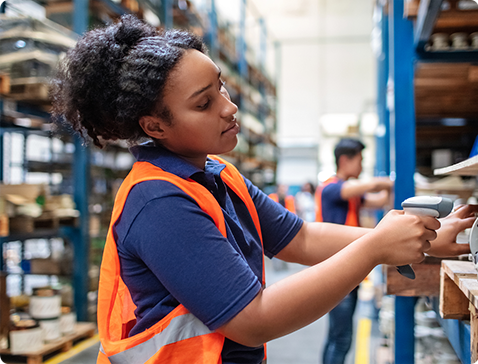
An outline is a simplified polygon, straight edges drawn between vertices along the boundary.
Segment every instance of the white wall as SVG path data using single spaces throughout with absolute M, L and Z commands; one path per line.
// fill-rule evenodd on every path
M 284 36 L 281 49 L 281 59 L 279 84 L 278 142 L 294 140 L 300 145 L 300 140 L 312 137 L 316 139 L 319 146 L 319 170 L 334 170 L 333 148 L 339 137 L 324 134 L 319 121 L 324 114 L 351 113 L 359 115 L 366 112 L 375 111 L 376 78 L 375 61 L 370 44 L 370 37 L 372 26 L 372 2 L 348 0 L 321 0 L 315 16 L 317 28 L 310 27 L 310 32 L 296 35 L 296 39 Z M 369 135 L 363 138 L 367 146 L 364 156 L 364 174 L 372 175 L 375 158 L 374 137 Z M 279 162 L 278 181 L 291 184 L 291 175 L 300 176 L 291 166 L 291 160 L 283 157 Z M 309 17 L 304 17 L 304 24 L 308 21 Z M 296 180 L 296 184 L 303 183 Z
M 259 52 L 258 17 L 264 17 L 267 27 L 268 36 L 267 51 L 267 66 L 269 75 L 277 75 L 278 95 L 278 144 L 281 148 L 309 146 L 311 138 L 319 147 L 318 158 L 303 157 L 301 163 L 289 153 L 281 153 L 278 169 L 278 181 L 283 183 L 302 184 L 304 176 L 310 174 L 311 166 L 322 168 L 330 168 L 330 150 L 338 139 L 337 135 L 330 139 L 322 133 L 319 121 L 324 114 L 353 113 L 359 115 L 365 112 L 375 112 L 376 79 L 375 62 L 370 43 L 372 27 L 373 1 L 340 0 L 247 0 L 246 22 L 247 26 L 246 40 L 254 55 Z M 239 19 L 240 0 L 216 0 L 219 16 L 227 16 L 235 27 Z M 372 137 L 366 137 L 367 151 L 364 158 L 364 164 L 368 172 L 373 166 L 375 157 Z M 306 166 L 307 171 L 299 174 L 300 165 Z M 207 0 L 196 0 L 206 4 Z M 274 44 L 281 44 L 277 49 Z

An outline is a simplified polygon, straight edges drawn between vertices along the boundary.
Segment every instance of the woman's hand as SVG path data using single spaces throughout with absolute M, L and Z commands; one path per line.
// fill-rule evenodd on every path
M 431 248 L 427 253 L 432 256 L 439 257 L 450 257 L 470 253 L 469 244 L 457 244 L 456 241 L 457 235 L 464 230 L 471 227 L 475 219 L 475 215 L 478 211 L 478 205 L 460 205 L 448 216 L 440 220 L 441 224 L 441 228 L 437 232 L 438 236 L 435 240 L 431 241 Z
M 425 256 L 424 252 L 428 252 L 431 246 L 430 241 L 436 239 L 437 234 L 436 232 L 440 227 L 440 222 L 435 218 L 428 216 L 417 216 L 405 213 L 403 211 L 391 210 L 368 235 L 373 238 L 374 243 L 369 254 L 374 254 L 377 258 L 376 264 L 402 265 L 421 262 Z

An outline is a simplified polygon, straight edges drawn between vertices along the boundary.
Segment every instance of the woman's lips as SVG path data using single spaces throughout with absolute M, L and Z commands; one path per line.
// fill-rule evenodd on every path
M 238 133 L 240 128 L 238 123 L 236 122 L 233 124 L 227 129 L 223 132 L 223 134 L 229 132 L 231 132 Z

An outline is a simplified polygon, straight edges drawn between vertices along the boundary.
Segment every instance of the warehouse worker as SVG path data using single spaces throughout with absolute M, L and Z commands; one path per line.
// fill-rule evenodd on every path
M 390 200 L 390 193 L 394 184 L 390 179 L 385 177 L 362 181 L 357 180 L 362 171 L 362 150 L 366 147 L 361 141 L 351 138 L 343 138 L 337 144 L 334 151 L 337 173 L 324 182 L 316 192 L 316 198 L 317 208 L 316 221 L 340 224 L 356 227 L 360 226 L 359 219 L 360 209 L 364 207 L 373 208 L 383 208 Z M 357 302 L 359 285 L 357 286 L 333 309 L 329 313 L 329 327 L 322 358 L 322 364 L 343 364 L 352 343 L 353 333 L 353 317 Z
M 292 213 L 296 213 L 295 203 L 294 196 L 288 194 L 289 187 L 287 185 L 283 184 L 278 184 L 277 187 L 277 191 L 274 193 L 268 194 L 270 198 L 277 203 L 279 203 Z
M 68 125 L 100 147 L 107 141 L 124 140 L 134 145 L 131 149 L 137 160 L 118 191 L 102 260 L 98 298 L 98 327 L 101 345 L 97 363 L 166 363 L 170 364 L 199 363 L 262 363 L 265 355 L 264 342 L 292 332 L 318 319 L 340 302 L 378 263 L 400 265 L 422 261 L 425 251 L 431 254 L 436 250 L 455 251 L 454 240 L 458 232 L 471 225 L 471 207 L 463 208 L 442 224 L 434 218 L 406 215 L 401 211 L 391 211 L 374 230 L 321 223 L 306 223 L 269 198 L 238 172 L 233 165 L 214 155 L 229 152 L 236 146 L 239 127 L 236 118 L 237 106 L 231 102 L 221 77 L 221 70 L 208 58 L 203 42 L 191 33 L 175 30 L 160 32 L 127 14 L 116 24 L 87 32 L 64 59 L 52 85 L 53 117 L 58 121 L 64 120 Z M 264 287 L 264 255 L 312 266 L 269 287 Z

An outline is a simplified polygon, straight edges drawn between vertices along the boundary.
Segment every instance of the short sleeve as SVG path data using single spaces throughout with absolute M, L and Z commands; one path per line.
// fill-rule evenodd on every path
M 157 285 L 136 291 L 136 299 L 147 303 L 148 297 L 141 296 L 157 289 L 166 291 L 210 328 L 214 330 L 229 321 L 251 302 L 261 289 L 261 284 L 244 259 L 231 245 L 216 227 L 211 217 L 198 207 L 195 201 L 176 186 L 164 181 L 148 181 L 135 186 L 136 192 L 151 196 L 151 184 L 162 192 L 159 198 L 145 198 L 148 200 L 135 216 L 123 241 L 122 253 L 124 262 L 129 263 L 132 270 L 128 271 L 126 266 L 124 273 L 131 286 L 151 284 Z M 135 274 L 141 275 L 141 264 L 155 276 L 150 282 L 135 282 Z
M 297 235 L 303 224 L 303 220 L 295 214 L 290 212 L 281 205 L 275 202 L 254 185 L 246 178 L 245 181 L 258 213 L 263 238 L 264 250 L 265 255 L 271 258 L 280 252 Z

